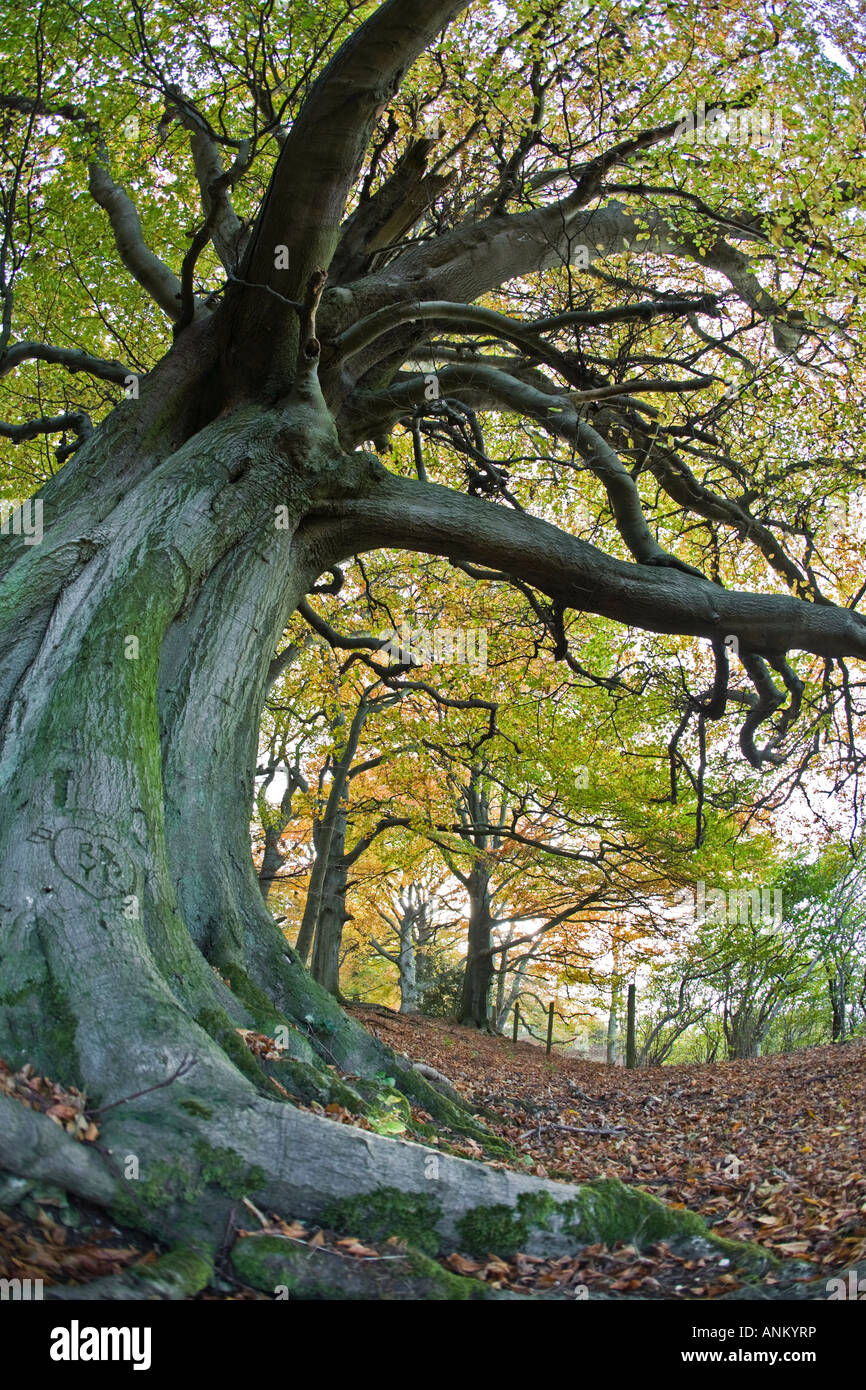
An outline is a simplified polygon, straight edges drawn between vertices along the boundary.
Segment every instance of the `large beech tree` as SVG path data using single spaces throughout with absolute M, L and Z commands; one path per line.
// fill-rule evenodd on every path
M 866 656 L 866 626 L 845 559 L 822 552 L 825 512 L 857 483 L 858 420 L 851 406 L 862 228 L 855 163 L 862 84 L 824 57 L 809 8 L 702 3 L 674 12 L 664 5 L 391 0 L 381 4 L 49 4 L 4 22 L 2 338 L 7 440 L 21 451 L 6 495 L 45 467 L 40 441 L 63 435 L 43 486 L 43 540 L 5 531 L 0 550 L 0 1056 L 86 1090 L 102 1121 L 98 1147 L 78 1144 L 39 1114 L 2 1100 L 0 1167 L 55 1181 L 195 1254 L 166 1272 L 163 1287 L 188 1290 L 207 1278 L 233 1192 L 247 1189 L 270 1211 L 321 1216 L 334 1197 L 398 1187 L 453 1248 L 467 1210 L 544 1191 L 574 1197 L 574 1190 L 441 1155 L 297 1110 L 290 1096 L 354 1095 L 324 1064 L 363 1079 L 387 1069 L 407 1095 L 451 1126 L 478 1127 L 345 1017 L 294 956 L 263 902 L 250 856 L 249 825 L 259 717 L 287 622 L 301 600 L 352 555 L 386 547 L 449 557 L 475 575 L 515 584 L 544 619 L 559 656 L 584 668 L 568 641 L 569 614 L 599 615 L 647 632 L 703 639 L 716 674 L 695 670 L 692 720 L 728 719 L 755 767 L 780 761 L 802 715 L 811 731 L 831 725 L 844 694 L 853 733 L 857 687 L 846 662 Z M 771 149 L 683 137 L 682 111 L 701 101 L 781 116 L 785 138 Z M 505 473 L 492 456 L 499 415 L 523 421 L 525 468 Z M 464 479 L 439 474 L 424 439 L 436 419 L 464 452 Z M 259 1065 L 235 1030 L 253 1027 L 289 1039 L 285 1062 Z M 388 445 L 412 438 L 412 472 Z M 574 516 L 572 478 L 593 505 Z M 582 1239 L 602 1230 L 586 1206 Z

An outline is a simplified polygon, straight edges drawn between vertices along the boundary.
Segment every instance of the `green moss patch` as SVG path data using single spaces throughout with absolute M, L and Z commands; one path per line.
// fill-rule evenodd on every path
M 457 1224 L 462 1248 L 474 1255 L 496 1254 L 504 1257 L 526 1248 L 535 1232 L 549 1232 L 573 1237 L 576 1244 L 629 1242 L 639 1247 L 660 1239 L 696 1235 L 712 1239 L 704 1222 L 694 1213 L 671 1208 L 651 1195 L 613 1179 L 604 1179 L 582 1185 L 578 1196 L 560 1203 L 548 1192 L 520 1194 L 515 1206 L 499 1205 L 480 1207 L 466 1214 Z
M 420 1252 L 435 1254 L 440 1242 L 435 1230 L 441 1216 L 441 1205 L 430 1195 L 403 1192 L 395 1188 L 383 1187 L 355 1197 L 333 1200 L 324 1209 L 324 1221 L 334 1229 L 375 1243 L 395 1236 Z

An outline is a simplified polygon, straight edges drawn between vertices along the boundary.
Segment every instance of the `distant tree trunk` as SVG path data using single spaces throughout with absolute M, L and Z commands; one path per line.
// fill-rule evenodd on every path
M 728 1058 L 732 1060 L 743 1060 L 759 1056 L 760 1033 L 750 1013 L 741 1010 L 728 1014 L 725 1020 L 725 1030 Z
M 345 806 L 338 813 L 330 842 L 312 955 L 311 970 L 314 979 L 337 998 L 339 994 L 339 965 L 344 925 L 350 916 L 346 907 L 346 891 L 348 874 L 344 859 L 347 819 Z
M 846 1036 L 847 1010 L 846 984 L 843 971 L 828 964 L 827 969 L 828 987 L 831 1010 L 831 1039 L 835 1042 L 840 1040 Z
M 617 1032 L 617 1023 L 616 1014 L 613 1006 L 609 1012 L 607 1028 L 606 1049 L 606 1062 L 609 1066 L 615 1064 L 616 1058 Z
M 636 1022 L 636 986 L 632 983 L 628 985 L 627 1008 L 626 1062 L 626 1068 L 633 1069 L 637 1067 Z
M 286 858 L 280 847 L 282 836 L 292 817 L 292 802 L 294 793 L 301 784 L 306 790 L 306 780 L 299 774 L 290 774 L 278 808 L 268 807 L 262 816 L 264 839 L 264 850 L 258 876 L 259 887 L 266 902 Z
M 503 1017 L 507 1018 L 510 1011 L 505 1005 L 505 992 L 508 973 L 508 960 L 509 954 L 507 949 L 500 951 L 498 958 L 498 963 L 494 973 L 496 978 L 495 1002 L 493 1008 L 497 1029 L 503 1027 Z
M 617 1037 L 618 1030 L 617 1025 L 617 1016 L 620 1003 L 620 983 L 616 979 L 611 985 L 611 1004 L 608 1017 L 606 1051 L 606 1061 L 609 1066 L 615 1064 L 616 1059 Z
M 490 1027 L 490 994 L 494 971 L 492 949 L 492 933 L 493 925 L 490 902 L 489 870 L 484 862 L 479 860 L 474 864 L 470 874 L 468 887 L 470 906 L 467 958 L 458 1017 L 458 1023 L 485 1029 Z
M 348 796 L 349 774 L 369 708 L 366 701 L 362 698 L 355 712 L 347 734 L 346 741 L 332 765 L 332 778 L 324 813 L 315 834 L 316 852 L 301 924 L 295 947 L 302 962 L 306 964 L 316 933 L 329 867 L 334 859 L 331 852 L 332 841 L 337 834 L 338 827 L 342 824 L 342 855 L 345 850 L 345 825 L 344 804 Z
M 401 995 L 399 1011 L 403 1014 L 418 1013 L 419 997 L 416 968 L 417 963 L 413 931 L 414 917 L 404 914 L 400 939 L 398 962 Z
M 431 934 L 427 916 L 428 906 L 421 889 L 412 884 L 406 892 L 400 892 L 399 907 L 393 915 L 379 908 L 379 914 L 397 935 L 398 942 L 396 952 L 386 950 L 376 939 L 372 937 L 372 945 L 378 953 L 397 967 L 401 997 L 400 1012 L 404 1014 L 418 1013 L 419 999 L 424 986 L 418 984 L 426 958 L 418 950 L 418 942 L 426 942 Z
M 514 1006 L 518 1003 L 523 986 L 525 975 L 531 956 L 527 954 L 520 959 L 514 972 L 510 988 L 505 993 L 505 970 L 500 970 L 497 988 L 496 1025 L 499 1032 L 504 1029 Z
M 280 869 L 285 861 L 285 857 L 280 850 L 280 842 L 282 830 L 275 826 L 270 826 L 265 828 L 265 845 L 261 865 L 259 871 L 258 880 L 263 899 L 267 900 Z

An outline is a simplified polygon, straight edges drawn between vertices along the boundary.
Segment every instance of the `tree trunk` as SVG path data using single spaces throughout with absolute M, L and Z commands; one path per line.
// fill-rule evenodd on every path
M 419 993 L 417 979 L 417 965 L 414 930 L 419 910 L 410 904 L 404 910 L 400 919 L 400 936 L 398 962 L 400 985 L 400 1012 L 404 1014 L 418 1013 Z
M 332 844 L 342 824 L 342 843 L 344 848 L 346 831 L 345 804 L 348 790 L 350 769 L 367 716 L 368 708 L 366 701 L 362 699 L 357 708 L 348 731 L 346 741 L 332 765 L 332 778 L 324 813 L 318 827 L 315 842 L 316 852 L 300 929 L 296 943 L 296 950 L 302 962 L 306 964 L 316 933 L 332 856 Z
M 630 983 L 628 987 L 627 1002 L 626 1066 L 629 1070 L 637 1067 L 636 1018 L 636 987 L 634 983 Z
M 846 1036 L 847 1012 L 846 983 L 843 971 L 834 966 L 827 968 L 828 988 L 831 1007 L 831 1038 L 835 1043 Z
M 477 861 L 470 873 L 468 886 L 470 906 L 467 955 L 458 1021 L 465 1025 L 485 1029 L 489 1029 L 489 1001 L 494 971 L 492 951 L 492 917 L 490 907 L 489 872 L 483 861 Z
M 281 849 L 281 838 L 292 817 L 292 804 L 295 787 L 290 780 L 282 796 L 279 808 L 268 807 L 266 818 L 263 818 L 264 848 L 258 878 L 263 899 L 266 903 L 270 893 L 278 877 L 286 856 Z
M 608 1019 L 606 1045 L 606 1063 L 613 1066 L 616 1061 L 617 1039 L 618 1028 L 617 1023 L 617 1017 L 620 1000 L 620 992 L 618 983 L 613 983 L 611 989 L 611 1002 Z
M 302 968 L 264 905 L 250 854 L 249 825 L 258 724 L 273 650 L 294 607 L 319 572 L 295 537 L 296 523 L 322 475 L 353 468 L 332 430 L 303 400 L 237 409 L 192 429 L 185 387 L 201 400 L 209 343 L 193 330 L 147 381 L 141 400 L 120 406 L 42 493 L 49 528 L 41 547 L 4 546 L 0 585 L 0 794 L 10 810 L 0 825 L 0 1057 L 85 1091 L 91 1106 L 100 1106 L 100 1152 L 86 1155 L 103 1173 L 113 1213 L 165 1237 L 220 1241 L 227 1212 L 225 1186 L 275 1194 L 299 1113 L 284 1095 L 330 1099 L 335 1089 L 362 1111 L 366 1100 L 336 1082 L 325 1061 L 362 1077 L 386 1071 L 430 1113 L 484 1132 L 346 1016 Z M 287 1061 L 261 1066 L 235 1030 L 284 1031 Z M 65 1136 L 52 1124 L 39 1142 L 45 1154 Z M 335 1152 L 336 1125 L 321 1137 L 323 1151 Z M 287 509 L 289 528 L 273 525 L 277 506 Z M 77 1154 L 67 1155 L 72 1191 Z
M 311 961 L 311 972 L 315 980 L 332 995 L 339 996 L 340 955 L 344 925 L 349 916 L 346 906 L 346 894 L 348 874 L 344 858 L 347 823 L 346 809 L 342 806 L 337 815 L 329 848 Z
M 507 993 L 505 993 L 505 972 L 500 970 L 497 994 L 497 1010 L 496 1019 L 497 1027 L 500 1032 L 505 1029 L 508 1018 L 511 1014 L 513 1009 L 519 1002 L 524 983 L 525 974 L 531 958 L 529 952 L 519 960 Z

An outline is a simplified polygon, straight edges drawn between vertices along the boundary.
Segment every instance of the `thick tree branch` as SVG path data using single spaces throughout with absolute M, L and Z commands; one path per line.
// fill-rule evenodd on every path
M 244 259 L 240 275 L 250 282 L 267 286 L 287 298 L 299 298 L 310 274 L 319 266 L 329 269 L 336 248 L 346 203 L 359 172 L 378 116 L 399 86 L 407 69 L 448 23 L 466 7 L 470 0 L 386 0 L 347 40 L 316 81 L 283 146 Z M 240 336 L 273 334 L 274 374 L 292 372 L 296 327 L 267 303 L 255 324 L 245 309 L 236 320 Z
M 309 549 L 310 564 L 322 570 L 359 552 L 384 547 L 411 549 L 487 565 L 524 581 L 570 608 L 601 615 L 647 631 L 698 636 L 714 641 L 737 635 L 741 649 L 774 657 L 786 651 L 801 650 L 821 655 L 866 657 L 866 619 L 845 608 L 817 605 L 786 595 L 755 594 L 724 589 L 704 578 L 678 570 L 619 561 L 543 520 L 434 484 L 398 477 L 383 470 L 368 497 L 319 504 L 297 535 Z
M 586 269 L 598 260 L 628 250 L 684 258 L 723 274 L 746 304 L 773 323 L 777 346 L 786 352 L 796 349 L 805 325 L 794 321 L 758 281 L 750 257 L 717 235 L 709 247 L 699 246 L 692 236 L 679 230 L 652 206 L 642 205 L 639 215 L 615 198 L 588 212 L 571 194 L 540 209 L 508 216 L 493 216 L 478 224 L 462 225 L 431 244 L 412 248 L 387 268 L 391 284 L 396 273 L 417 294 L 421 288 L 425 299 L 439 298 L 447 288 L 449 298 L 470 301 L 516 277 L 576 261 Z M 764 243 L 761 231 L 745 227 L 736 229 L 737 240 Z

